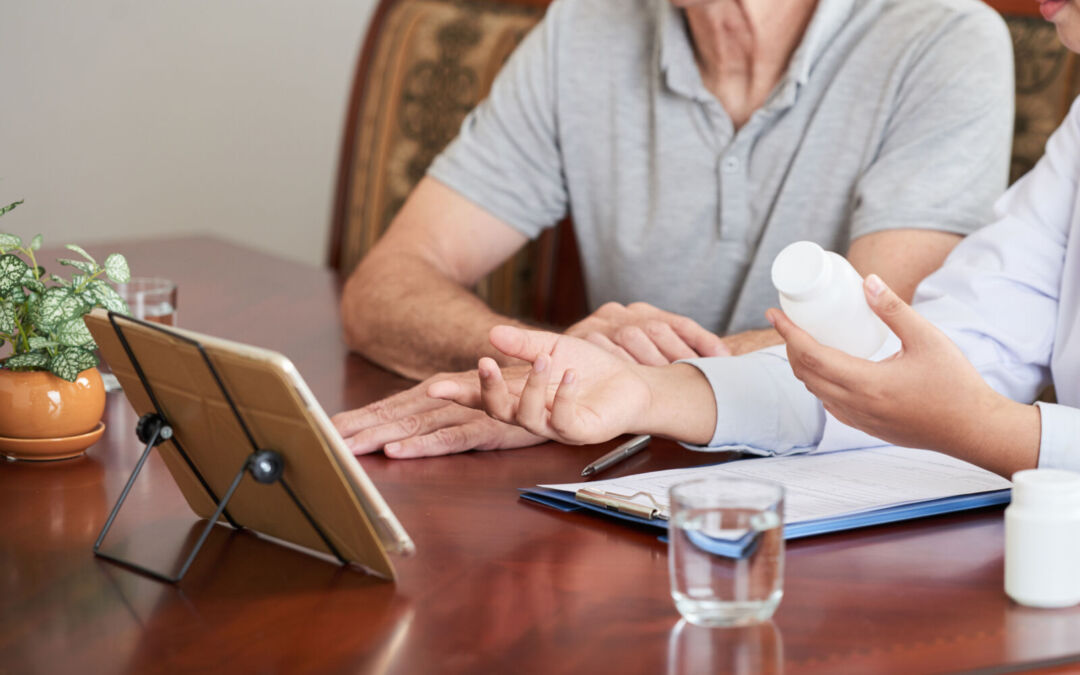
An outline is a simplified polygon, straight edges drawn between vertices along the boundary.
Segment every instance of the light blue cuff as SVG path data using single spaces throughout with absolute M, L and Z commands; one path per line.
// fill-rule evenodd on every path
M 1038 468 L 1054 468 L 1080 471 L 1080 409 L 1057 404 L 1037 402 L 1041 417 L 1041 435 Z
M 824 411 L 819 401 L 793 376 L 782 345 L 735 357 L 698 358 L 681 361 L 696 367 L 707 379 L 714 393 L 717 411 L 717 422 L 713 437 L 707 446 L 682 445 L 690 449 L 714 451 L 736 450 L 760 455 L 791 454 L 813 450 L 821 438 L 825 422 Z

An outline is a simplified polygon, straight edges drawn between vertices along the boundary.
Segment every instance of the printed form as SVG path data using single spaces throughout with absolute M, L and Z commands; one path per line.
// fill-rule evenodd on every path
M 591 482 L 540 485 L 544 488 L 574 492 L 580 489 L 600 491 L 645 505 L 652 505 L 649 494 L 662 509 L 662 517 L 667 517 L 669 488 L 676 483 L 703 478 L 741 478 L 770 480 L 785 487 L 784 521 L 789 524 L 871 511 L 886 507 L 1011 488 L 1011 484 L 1007 479 L 958 459 L 933 451 L 884 446 L 878 448 L 738 460 L 718 465 L 653 472 Z

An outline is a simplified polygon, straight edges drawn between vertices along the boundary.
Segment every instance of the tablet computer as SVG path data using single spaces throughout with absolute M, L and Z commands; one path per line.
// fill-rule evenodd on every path
M 346 445 L 289 359 L 279 353 L 190 331 L 143 322 L 97 309 L 86 316 L 85 322 L 139 417 L 159 409 L 174 436 L 156 447 L 192 510 L 202 518 L 211 518 L 217 506 L 180 451 L 180 447 L 211 490 L 221 499 L 254 448 L 279 452 L 284 461 L 283 479 L 345 560 L 391 580 L 395 571 L 387 553 L 407 555 L 414 551 L 413 542 Z M 309 550 L 332 553 L 280 482 L 260 485 L 249 474 L 241 481 L 226 508 L 235 523 L 256 532 Z

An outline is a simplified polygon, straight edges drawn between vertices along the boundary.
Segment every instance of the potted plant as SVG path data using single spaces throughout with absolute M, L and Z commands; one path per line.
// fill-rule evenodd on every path
M 131 277 L 127 263 L 121 254 L 110 254 L 102 265 L 80 247 L 69 243 L 66 247 L 82 259 L 58 259 L 59 264 L 74 269 L 70 280 L 46 272 L 34 257 L 43 242 L 40 234 L 25 244 L 17 235 L 0 233 L 0 354 L 8 353 L 0 363 L 0 454 L 23 459 L 55 459 L 80 454 L 102 435 L 105 393 L 99 372 L 96 346 L 82 318 L 95 306 L 128 314 L 127 305 L 105 279 L 122 284 Z M 0 209 L 1 216 L 23 202 L 19 201 Z

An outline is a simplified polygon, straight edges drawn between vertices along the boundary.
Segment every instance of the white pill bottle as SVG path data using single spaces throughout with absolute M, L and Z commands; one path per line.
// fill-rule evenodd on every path
M 872 311 L 866 301 L 862 285 L 862 278 L 845 258 L 810 241 L 799 241 L 785 247 L 777 256 L 771 268 L 772 281 L 779 293 L 781 308 L 793 322 L 822 344 L 861 358 L 869 358 L 880 349 L 889 335 L 889 329 Z
M 1047 608 L 1072 606 L 1080 603 L 1080 473 L 1053 469 L 1035 469 L 1016 472 L 1012 478 L 1013 484 L 1011 502 L 1005 511 L 1005 590 L 1007 595 L 1022 605 Z

